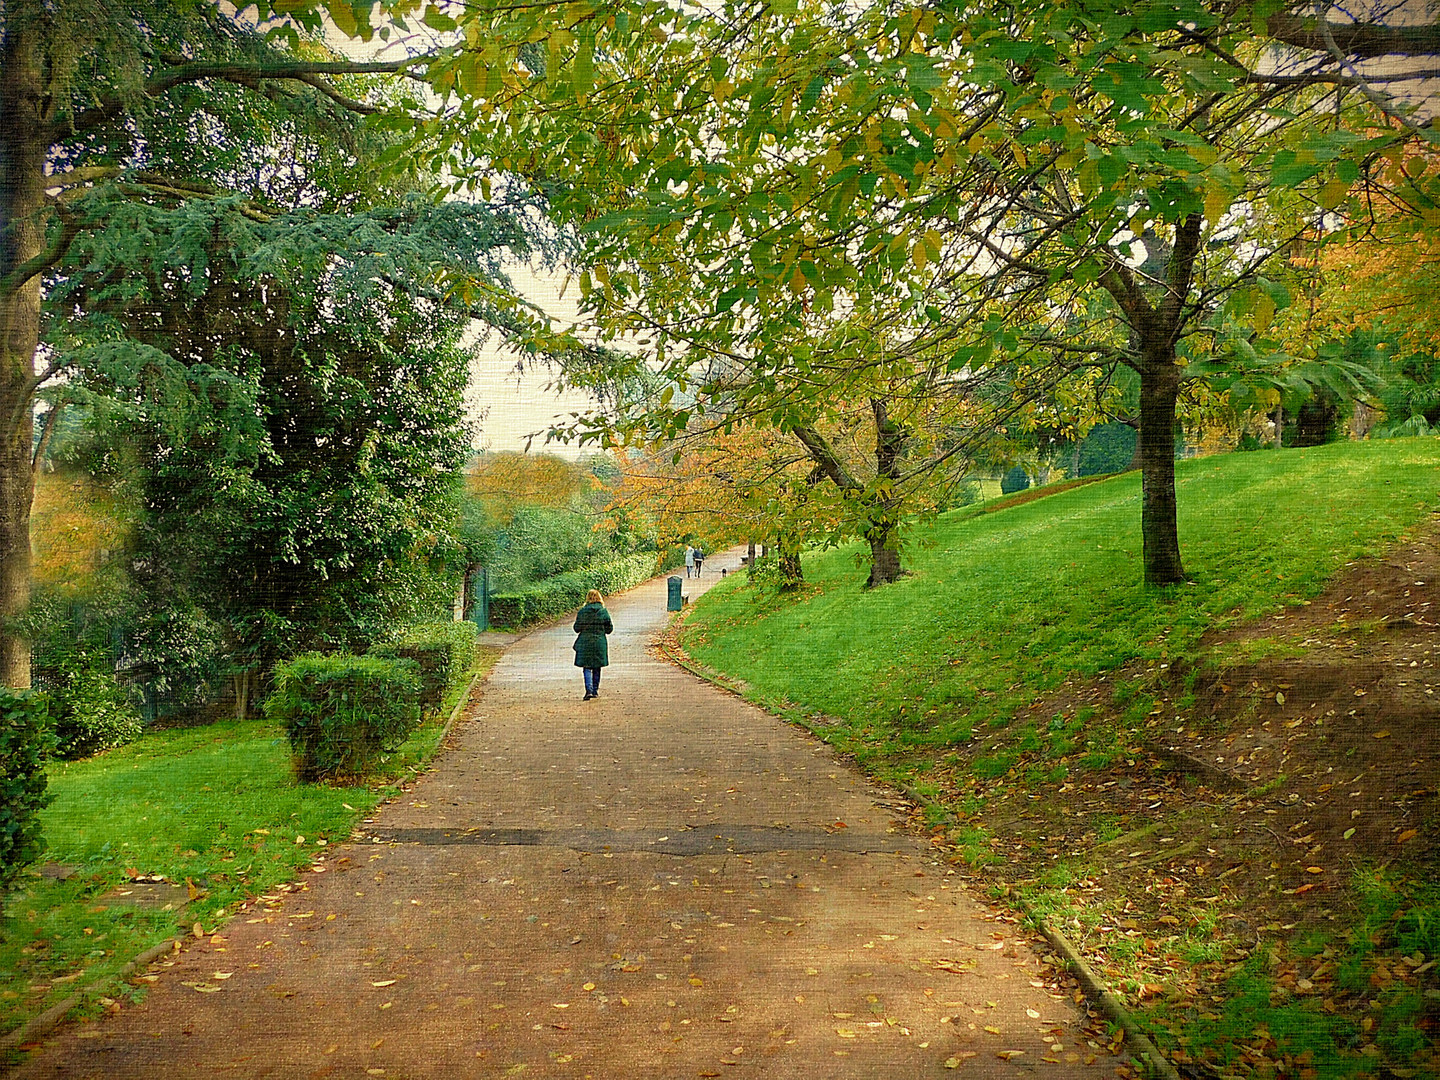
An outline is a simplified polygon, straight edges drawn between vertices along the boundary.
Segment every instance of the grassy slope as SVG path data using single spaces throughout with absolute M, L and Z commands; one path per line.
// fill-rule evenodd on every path
M 1433 439 L 1413 439 L 1196 459 L 1178 463 L 1179 533 L 1191 584 L 1162 592 L 1140 587 L 1139 474 L 1128 474 L 989 515 L 963 509 L 917 531 L 905 558 L 912 577 L 867 595 L 855 549 L 819 553 L 805 560 L 807 591 L 798 601 L 757 595 L 739 580 L 707 593 L 685 633 L 684 644 L 696 659 L 745 682 L 753 698 L 798 718 L 818 712 L 841 722 L 826 736 L 874 767 L 922 768 L 929 754 L 970 738 L 983 725 L 1004 726 L 1024 704 L 1068 674 L 1109 672 L 1131 660 L 1181 655 L 1209 625 L 1304 602 L 1346 561 L 1376 552 L 1435 507 L 1440 445 Z
M 49 777 L 54 801 L 42 814 L 48 860 L 76 869 L 66 881 L 32 878 L 7 899 L 0 929 L 0 1030 L 11 1028 L 68 994 L 115 971 L 139 952 L 197 922 L 212 931 L 246 899 L 288 881 L 322 855 L 328 843 L 347 839 L 355 822 L 433 755 L 444 724 L 465 685 L 451 688 L 436 717 L 426 721 L 384 765 L 382 775 L 369 787 L 294 783 L 288 743 L 278 725 L 260 719 L 148 733 L 134 744 L 79 762 L 56 762 Z M 129 881 L 131 870 L 197 886 L 198 896 L 178 911 L 95 904 L 97 897 Z M 486 673 L 500 656 L 498 650 L 482 649 L 473 673 Z
M 1185 461 L 1179 468 L 1182 548 L 1195 583 L 1163 592 L 1139 588 L 1139 477 L 1123 476 L 987 515 L 962 510 L 921 531 L 906 559 L 914 577 L 868 594 L 853 551 L 817 554 L 806 561 L 807 589 L 798 599 L 759 595 L 738 579 L 702 597 L 682 636 L 686 648 L 703 664 L 746 683 L 748 695 L 816 731 L 883 777 L 910 779 L 934 792 L 923 774 L 974 777 L 959 811 L 968 824 L 948 834 L 964 858 L 981 863 L 996 859 L 988 807 L 1008 790 L 1050 791 L 1064 776 L 1087 788 L 1086 774 L 1105 778 L 1142 726 L 1153 703 L 1148 687 L 1130 674 L 1188 654 L 1207 627 L 1308 602 L 1347 561 L 1378 553 L 1439 507 L 1440 443 L 1432 438 Z M 1357 876 L 1352 894 L 1339 896 L 1346 917 L 1302 941 L 1254 952 L 1228 928 L 1266 922 L 1262 909 L 1233 911 L 1169 896 L 1160 905 L 1174 926 L 1150 925 L 1134 941 L 1117 934 L 1105 938 L 1103 967 L 1137 1005 L 1139 984 L 1167 966 L 1189 976 L 1209 966 L 1208 1006 L 1196 1009 L 1192 986 L 1166 986 L 1167 1002 L 1144 1007 L 1177 1060 L 1205 1060 L 1241 1075 L 1264 1075 L 1264 1058 L 1240 1061 L 1258 1024 L 1274 1037 L 1270 1051 L 1309 1078 L 1370 1075 L 1384 1059 L 1367 1056 L 1380 1045 L 1392 1066 L 1412 1060 L 1427 1040 L 1416 990 L 1400 979 L 1369 991 L 1365 979 L 1406 952 L 1412 967 L 1434 953 L 1398 931 L 1439 918 L 1433 886 L 1398 872 Z M 1106 873 L 1099 853 L 1073 852 L 1059 863 L 1041 855 L 1042 878 L 1020 892 L 1066 926 L 1121 921 L 1132 915 L 1127 895 L 1069 894 L 1069 879 Z M 1117 721 L 1076 716 L 1058 729 L 1014 721 L 1027 704 L 1071 675 L 1098 675 L 1112 683 Z M 1288 999 L 1270 967 L 1322 949 L 1359 988 L 1364 1020 L 1313 999 Z M 1010 772 L 1010 766 L 1028 751 L 1041 766 Z M 1089 819 L 1105 841 L 1105 819 Z

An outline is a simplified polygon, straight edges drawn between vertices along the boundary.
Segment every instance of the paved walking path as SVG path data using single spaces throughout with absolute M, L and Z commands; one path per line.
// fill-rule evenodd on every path
M 331 849 L 325 872 L 306 874 L 299 889 L 234 921 L 221 936 L 196 943 L 158 973 L 146 1002 L 104 1019 L 68 1026 L 19 1071 L 24 1077 L 594 1077 L 914 1078 L 932 1076 L 1110 1077 L 1115 1060 L 1087 1045 L 1070 997 L 1046 985 L 1025 937 L 970 898 L 925 842 L 907 832 L 881 792 L 812 738 L 660 661 L 646 643 L 666 622 L 663 578 L 610 600 L 616 630 L 598 701 L 584 702 L 568 624 L 531 634 L 510 647 L 432 770 L 365 825 L 365 837 Z M 732 553 L 707 561 L 704 580 L 685 584 L 696 595 L 738 562 Z

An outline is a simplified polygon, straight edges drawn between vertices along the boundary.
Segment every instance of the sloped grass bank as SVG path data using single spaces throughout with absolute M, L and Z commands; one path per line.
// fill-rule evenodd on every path
M 1377 553 L 1436 506 L 1440 442 L 1412 439 L 1196 459 L 1178 463 L 1179 530 L 1190 584 L 1154 591 L 1141 586 L 1139 474 L 1127 474 L 989 515 L 960 511 L 916 532 L 905 555 L 910 577 L 866 593 L 858 548 L 820 552 L 805 559 L 806 587 L 797 599 L 780 598 L 748 588 L 740 578 L 705 594 L 682 634 L 682 644 L 696 659 L 746 684 L 754 700 L 796 717 L 821 716 L 827 738 L 872 767 L 905 772 L 911 751 L 922 769 L 927 756 L 965 744 L 992 727 L 1007 727 L 1029 702 L 1071 675 L 1094 676 L 1140 661 L 1163 662 L 1191 651 L 1205 629 L 1305 602 L 1346 562 Z
M 703 597 L 681 634 L 691 657 L 745 687 L 749 696 L 830 740 L 880 777 L 909 784 L 945 805 L 950 843 L 996 890 L 1013 890 L 1074 938 L 1148 1021 L 1168 1052 L 1197 1076 L 1419 1076 L 1434 1058 L 1440 911 L 1433 883 L 1436 822 L 1425 797 L 1378 780 L 1415 771 L 1386 694 L 1432 716 L 1434 704 L 1416 678 L 1434 680 L 1435 645 L 1430 567 L 1440 442 L 1410 440 L 1188 461 L 1180 466 L 1181 539 L 1193 583 L 1160 592 L 1139 587 L 1139 477 L 1119 477 L 984 516 L 962 511 L 923 531 L 907 559 L 912 578 L 866 594 L 853 552 L 825 552 L 806 561 L 807 589 L 790 600 L 756 592 L 738 580 Z M 1189 776 L 1150 752 L 1162 734 L 1192 755 L 1243 773 L 1242 789 L 1206 786 L 1225 776 Z M 1341 681 L 1304 687 L 1297 658 Z M 1422 537 L 1398 552 L 1393 543 L 1417 525 Z
M 81 988 L 111 976 L 141 951 L 196 925 L 211 933 L 247 899 L 270 890 L 321 858 L 329 845 L 347 839 L 355 823 L 434 755 L 446 721 L 472 677 L 489 672 L 501 653 L 481 648 L 470 674 L 450 689 L 439 710 L 385 761 L 381 776 L 365 787 L 296 783 L 289 744 L 279 726 L 261 719 L 147 733 L 136 743 L 83 761 L 54 763 L 49 780 L 54 800 L 41 816 L 48 849 L 41 873 L 23 880 L 7 899 L 0 927 L 0 1031 L 8 1031 Z M 131 896 L 156 895 L 153 905 L 141 906 L 115 894 L 128 890 Z

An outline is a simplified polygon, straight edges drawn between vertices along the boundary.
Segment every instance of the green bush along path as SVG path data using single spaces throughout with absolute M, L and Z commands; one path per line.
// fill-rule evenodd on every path
M 941 1077 L 968 1065 L 988 1076 L 1115 1076 L 1116 1064 L 1073 1001 L 1071 987 L 1038 959 L 1025 932 L 970 897 L 927 840 L 909 833 L 881 790 L 811 737 L 651 656 L 646 642 L 667 625 L 663 578 L 609 600 L 617 628 L 598 701 L 584 703 L 567 621 L 512 644 L 432 769 L 371 817 L 351 843 L 330 846 L 323 873 L 304 873 L 294 891 L 272 893 L 227 926 L 150 971 L 151 988 L 143 1003 L 63 1031 L 19 1069 L 23 1077 L 288 1076 L 491 1077 Z M 710 568 L 736 564 L 733 554 L 708 562 L 704 581 L 686 583 L 692 596 L 717 580 Z
M 439 716 L 428 719 L 381 765 L 375 784 L 352 786 L 295 783 L 290 744 L 278 724 L 257 719 L 149 732 L 133 744 L 81 761 L 51 763 L 48 790 L 55 798 L 40 814 L 47 860 L 6 898 L 5 933 L 0 936 L 0 1026 L 7 1032 L 80 990 L 98 983 L 113 1008 L 124 987 L 104 983 L 137 954 L 197 924 L 211 931 L 251 898 L 284 886 L 303 867 L 315 865 L 400 778 L 409 778 L 432 755 L 447 717 L 470 678 L 465 675 L 442 703 Z M 496 649 L 481 649 L 473 672 L 481 674 L 494 664 Z

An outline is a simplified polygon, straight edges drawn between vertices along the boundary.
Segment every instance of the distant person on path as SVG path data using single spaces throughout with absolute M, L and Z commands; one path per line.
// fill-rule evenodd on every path
M 692 578 L 696 565 L 696 550 L 691 546 L 687 545 L 684 559 L 687 579 Z
M 613 622 L 598 590 L 592 589 L 587 593 L 587 602 L 578 612 L 572 628 L 578 635 L 573 646 L 575 653 L 575 665 L 583 669 L 585 692 L 582 700 L 587 701 L 597 697 L 602 668 L 608 665 L 608 647 L 606 636 L 613 632 Z
M 697 546 L 694 550 L 694 558 L 695 574 L 697 578 L 701 576 L 703 566 L 704 554 L 703 549 Z

